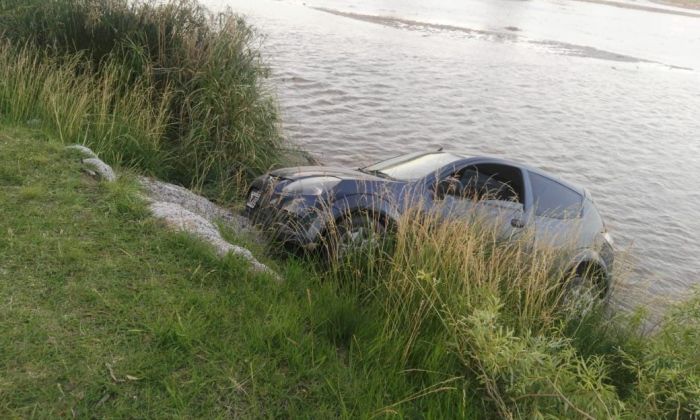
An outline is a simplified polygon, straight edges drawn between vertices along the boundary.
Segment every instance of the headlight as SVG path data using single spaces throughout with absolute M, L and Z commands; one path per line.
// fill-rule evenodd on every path
M 304 198 L 296 198 L 286 203 L 282 208 L 286 211 L 290 213 L 297 214 L 303 213 L 311 210 L 312 209 Z
M 609 232 L 605 231 L 602 235 L 606 242 L 612 247 L 614 246 L 614 241 L 612 236 Z
M 311 178 L 307 178 L 295 181 L 283 187 L 282 191 L 284 194 L 297 195 L 305 195 L 318 196 L 331 189 L 341 181 L 339 178 L 333 177 L 313 177 Z

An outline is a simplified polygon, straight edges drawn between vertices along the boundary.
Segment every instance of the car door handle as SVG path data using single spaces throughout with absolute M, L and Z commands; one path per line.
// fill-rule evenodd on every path
M 525 226 L 525 222 L 521 219 L 517 218 L 513 218 L 510 223 L 512 227 L 517 228 L 522 228 Z

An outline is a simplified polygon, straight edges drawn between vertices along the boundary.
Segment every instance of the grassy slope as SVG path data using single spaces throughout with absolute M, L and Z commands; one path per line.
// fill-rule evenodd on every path
M 414 418 L 483 418 L 496 416 L 494 401 L 505 401 L 502 412 L 527 417 L 535 414 L 585 418 L 584 413 L 606 412 L 633 419 L 700 415 L 700 356 L 696 345 L 700 337 L 700 295 L 673 311 L 654 337 L 639 337 L 634 329 L 594 318 L 569 324 L 575 331 L 559 331 L 556 326 L 535 334 L 523 327 L 516 332 L 509 324 L 532 324 L 517 302 L 502 306 L 480 298 L 479 292 L 506 302 L 511 293 L 497 295 L 487 285 L 469 287 L 481 277 L 463 283 L 460 269 L 435 261 L 434 249 L 427 245 L 397 254 L 407 266 L 393 267 L 387 278 L 362 265 L 352 266 L 334 281 L 333 275 L 314 273 L 295 261 L 267 261 L 286 277 L 284 284 L 248 271 L 246 263 L 233 257 L 220 260 L 206 246 L 182 234 L 170 232 L 150 216 L 129 173 L 114 184 L 99 183 L 81 172 L 80 156 L 37 130 L 0 125 L 0 418 L 65 416 L 210 418 L 217 417 L 362 417 L 389 415 Z M 439 278 L 412 272 L 423 265 L 434 268 Z M 505 264 L 492 255 L 481 261 Z M 486 393 L 484 383 L 497 386 Z M 497 277 L 510 272 L 496 268 Z M 450 248 L 436 241 L 436 249 Z M 533 314 L 544 319 L 548 312 Z
M 235 259 L 217 260 L 209 250 L 183 235 L 168 232 L 149 217 L 143 203 L 135 197 L 135 183 L 128 178 L 111 185 L 97 183 L 80 172 L 79 156 L 46 139 L 41 132 L 0 126 L 0 315 L 0 416 L 52 416 L 61 415 L 157 416 L 276 415 L 336 415 L 342 413 L 344 398 L 362 404 L 360 383 L 332 342 L 314 332 L 321 330 L 316 295 L 325 288 L 312 285 L 312 276 L 290 262 L 283 268 L 288 281 L 280 286 L 264 275 L 249 274 L 244 263 Z M 327 292 L 323 308 L 339 306 Z M 367 407 L 352 406 L 346 409 L 366 411 Z M 366 401 L 371 406 L 382 401 Z

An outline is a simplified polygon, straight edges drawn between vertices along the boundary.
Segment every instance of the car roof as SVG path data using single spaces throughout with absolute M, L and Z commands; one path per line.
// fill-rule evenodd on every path
M 458 152 L 444 151 L 446 152 L 440 151 L 436 153 L 450 153 L 462 157 L 466 160 L 483 161 L 487 161 L 490 163 L 494 163 L 507 165 L 517 167 L 523 170 L 543 176 L 559 183 L 585 197 L 589 196 L 586 189 L 578 185 L 564 179 L 559 176 L 538 168 L 512 160 L 489 156 L 483 155 L 476 156 Z

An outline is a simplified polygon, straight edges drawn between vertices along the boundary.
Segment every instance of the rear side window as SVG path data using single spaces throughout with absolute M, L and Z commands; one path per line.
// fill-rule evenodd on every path
M 530 177 L 533 189 L 535 212 L 536 216 L 540 216 L 559 219 L 572 219 L 580 217 L 582 202 L 582 196 L 571 189 L 557 182 L 543 176 L 530 172 Z

